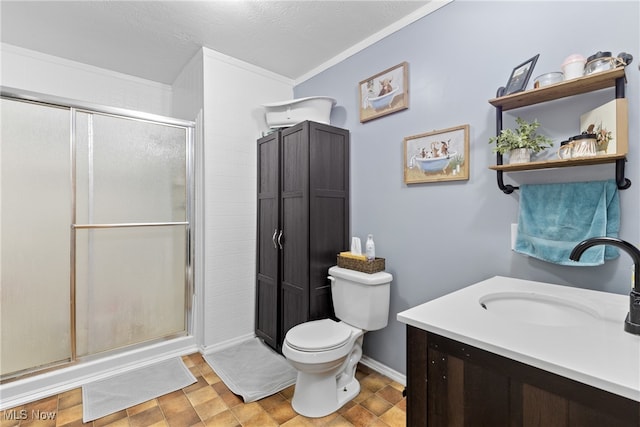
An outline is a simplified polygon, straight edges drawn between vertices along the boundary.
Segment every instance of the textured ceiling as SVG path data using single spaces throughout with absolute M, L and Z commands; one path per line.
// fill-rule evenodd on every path
M 173 82 L 182 68 L 203 46 L 296 80 L 364 41 L 390 32 L 398 21 L 408 23 L 425 14 L 425 10 L 437 3 L 426 1 L 137 1 L 11 1 L 1 0 L 0 7 L 2 42 L 76 61 L 168 84 Z

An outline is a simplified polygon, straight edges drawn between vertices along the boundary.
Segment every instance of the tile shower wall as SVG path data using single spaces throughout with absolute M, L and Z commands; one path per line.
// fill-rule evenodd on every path
M 192 120 L 201 112 L 203 133 L 199 138 L 199 151 L 196 155 L 196 169 L 201 174 L 196 190 L 201 197 L 196 203 L 200 209 L 197 222 L 201 252 L 196 274 L 195 329 L 198 345 L 205 349 L 254 334 L 255 247 L 256 140 L 266 128 L 261 104 L 292 98 L 293 84 L 290 80 L 208 49 L 203 49 L 185 67 L 173 87 L 31 51 L 2 43 L 2 85 L 15 88 L 101 104 Z
M 93 103 L 169 116 L 172 109 L 172 90 L 171 86 L 114 72 L 8 45 L 2 43 L 0 53 L 2 58 L 1 65 L 0 84 L 7 87 Z M 26 378 L 22 381 L 15 381 L 2 384 L 0 391 L 3 397 L 1 405 L 19 402 L 25 399 L 38 398 L 78 383 L 79 379 L 85 379 L 101 375 L 112 370 L 116 370 L 128 364 L 145 363 L 162 355 L 178 354 L 196 349 L 196 340 L 191 337 L 183 337 L 152 346 L 94 360 L 86 364 L 77 364 L 41 375 Z

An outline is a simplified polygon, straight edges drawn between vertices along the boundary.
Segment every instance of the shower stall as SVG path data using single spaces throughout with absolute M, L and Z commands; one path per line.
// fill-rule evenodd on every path
M 1 378 L 3 382 L 92 360 L 188 335 L 193 293 L 192 234 L 194 123 L 148 114 L 87 104 L 2 88 L 1 108 L 0 177 L 0 290 Z

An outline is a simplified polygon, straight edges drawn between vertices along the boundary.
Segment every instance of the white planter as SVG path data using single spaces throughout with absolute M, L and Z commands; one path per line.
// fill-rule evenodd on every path
M 520 148 L 509 151 L 508 162 L 510 164 L 526 163 L 530 162 L 531 157 L 531 153 L 530 149 L 524 148 Z

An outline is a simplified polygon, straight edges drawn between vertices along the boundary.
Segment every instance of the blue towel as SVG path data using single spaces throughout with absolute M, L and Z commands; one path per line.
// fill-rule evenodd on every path
M 528 185 L 520 185 L 520 207 L 517 238 L 514 251 L 549 262 L 564 265 L 580 266 L 601 265 L 606 260 L 616 258 L 619 254 L 617 248 L 606 245 L 595 246 L 586 250 L 578 262 L 569 259 L 570 252 L 578 243 L 587 238 L 604 236 L 617 237 L 620 224 L 620 210 L 618 189 L 614 180 L 606 181 Z

